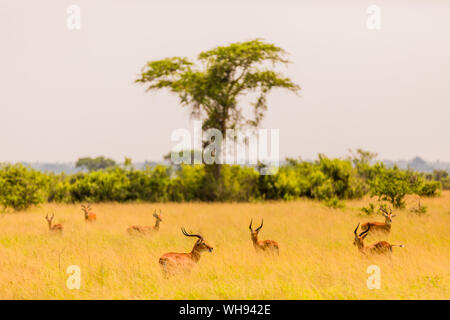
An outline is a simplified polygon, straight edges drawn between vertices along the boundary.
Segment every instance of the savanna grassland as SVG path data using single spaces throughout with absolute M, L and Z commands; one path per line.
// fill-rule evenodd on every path
M 385 239 L 394 244 L 404 244 L 406 248 L 394 248 L 392 259 L 381 257 L 364 258 L 353 245 L 353 231 L 357 223 L 370 220 L 385 221 L 380 215 L 368 218 L 360 214 L 359 208 L 368 203 L 370 199 L 347 201 L 345 209 L 331 209 L 311 200 L 248 204 L 225 203 L 219 204 L 192 203 L 132 204 L 102 204 L 92 205 L 98 221 L 93 224 L 85 223 L 79 205 L 66 205 L 48 204 L 28 211 L 0 215 L 0 299 L 446 299 L 450 298 L 449 287 L 450 243 L 449 239 L 450 211 L 450 192 L 444 192 L 440 198 L 423 199 L 422 204 L 428 206 L 428 213 L 422 217 L 408 211 L 416 202 L 410 198 L 406 209 L 397 211 L 390 236 L 378 238 L 369 235 L 366 244 Z M 191 250 L 195 240 L 182 235 L 180 229 L 183 225 L 188 231 L 201 233 L 208 244 L 214 247 L 213 254 L 205 251 L 190 275 L 179 275 L 168 280 L 163 278 L 158 263 L 159 256 L 168 251 L 186 252 Z M 260 233 L 260 239 L 272 239 L 280 242 L 280 257 L 258 255 L 252 246 L 248 226 L 252 216 L 257 225 L 264 216 L 264 226 Z M 130 224 L 153 225 L 152 213 L 155 208 L 162 208 L 163 220 L 159 233 L 153 236 L 130 236 L 125 231 Z M 70 265 L 78 265 L 81 269 L 81 290 L 69 290 L 66 286 L 67 277 L 66 268 Z M 377 264 L 381 269 L 381 290 L 369 290 L 366 285 L 368 265 Z M 49 212 L 55 212 L 55 222 L 64 224 L 63 235 L 50 234 L 44 215 Z

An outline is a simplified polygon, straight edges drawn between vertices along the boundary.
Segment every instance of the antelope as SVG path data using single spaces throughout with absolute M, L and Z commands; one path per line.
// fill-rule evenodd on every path
M 383 208 L 381 206 L 379 210 L 381 210 L 383 215 L 385 218 L 385 222 L 368 222 L 361 225 L 361 230 L 365 231 L 371 229 L 372 233 L 376 231 L 385 233 L 389 234 L 391 229 L 392 218 L 393 218 L 397 215 L 392 215 L 392 210 L 391 208 L 389 213 Z
M 50 218 L 49 219 L 48 214 L 47 214 L 45 218 L 47 220 L 49 227 L 49 231 L 56 232 L 62 232 L 63 230 L 63 225 L 61 224 L 52 225 L 52 221 L 54 217 L 54 212 Z
M 191 252 L 187 253 L 174 253 L 172 252 L 166 253 L 160 257 L 159 261 L 163 274 L 166 279 L 169 275 L 173 275 L 176 271 L 181 270 L 189 272 L 194 265 L 198 262 L 203 251 L 207 251 L 212 252 L 213 248 L 206 243 L 204 239 L 201 235 L 187 233 L 185 229 L 181 228 L 183 235 L 190 237 L 194 237 L 198 238 Z
M 357 246 L 358 250 L 365 255 L 370 254 L 388 254 L 392 253 L 392 247 L 404 247 L 404 245 L 394 245 L 389 243 L 385 241 L 381 241 L 376 243 L 372 245 L 366 246 L 364 244 L 364 240 L 368 233 L 371 227 L 369 225 L 368 229 L 362 232 L 358 236 L 357 231 L 360 224 L 359 223 L 354 231 L 355 238 L 354 239 L 353 245 Z
M 137 233 L 146 234 L 159 231 L 159 226 L 162 221 L 161 214 L 162 214 L 161 209 L 160 210 L 159 214 L 155 211 L 153 214 L 153 218 L 154 216 L 156 220 L 154 226 L 141 226 L 137 225 L 131 226 L 126 231 L 130 234 Z
M 91 211 L 91 207 L 90 205 L 84 206 L 86 205 L 82 205 L 81 208 L 84 213 L 85 221 L 90 222 L 96 221 L 96 214 L 92 212 Z
M 258 234 L 260 230 L 263 226 L 263 219 L 260 226 L 254 230 L 252 228 L 252 219 L 249 226 L 249 227 L 251 234 L 251 238 L 254 247 L 257 252 L 261 252 L 274 253 L 279 254 L 279 246 L 277 242 L 272 240 L 266 240 L 258 241 Z

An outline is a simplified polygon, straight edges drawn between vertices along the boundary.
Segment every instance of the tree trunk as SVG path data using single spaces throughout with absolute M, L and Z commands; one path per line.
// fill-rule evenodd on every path
M 221 170 L 222 164 L 214 163 L 213 165 L 213 169 L 214 177 L 217 183 L 219 183 L 221 179 Z

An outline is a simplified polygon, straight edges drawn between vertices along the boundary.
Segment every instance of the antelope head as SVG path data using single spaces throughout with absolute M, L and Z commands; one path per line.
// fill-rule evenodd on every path
M 91 206 L 89 205 L 85 206 L 87 205 L 81 205 L 81 208 L 85 215 L 86 218 L 91 210 Z
M 159 213 L 156 212 L 156 208 L 153 214 L 153 217 L 155 217 L 157 221 L 162 222 L 162 218 L 161 216 L 162 212 L 160 208 Z
M 360 223 L 359 222 L 355 230 L 354 231 L 354 240 L 353 245 L 357 246 L 359 248 L 363 248 L 364 246 L 363 241 L 368 234 L 368 233 L 370 229 L 370 224 L 369 227 L 367 229 L 358 235 L 357 231 L 359 227 Z
M 391 224 L 392 222 L 392 218 L 396 216 L 396 214 L 392 214 L 392 209 L 389 208 L 389 213 L 385 208 L 381 207 L 380 206 L 380 211 L 382 211 L 382 213 L 385 218 L 386 225 L 387 224 Z
M 49 229 L 51 229 L 52 223 L 52 221 L 54 217 L 54 212 L 51 217 L 48 217 L 48 213 L 45 218 L 47 220 L 49 227 Z
M 210 246 L 206 243 L 201 235 L 187 233 L 185 229 L 183 228 L 182 227 L 182 232 L 185 236 L 190 237 L 194 237 L 198 238 L 193 251 L 201 252 L 203 251 L 207 251 L 211 252 L 213 251 L 213 247 Z
M 249 226 L 249 227 L 251 234 L 251 236 L 252 240 L 256 242 L 258 238 L 258 234 L 261 229 L 263 226 L 263 218 L 261 224 L 258 228 L 257 227 L 254 231 L 252 228 L 252 219 Z

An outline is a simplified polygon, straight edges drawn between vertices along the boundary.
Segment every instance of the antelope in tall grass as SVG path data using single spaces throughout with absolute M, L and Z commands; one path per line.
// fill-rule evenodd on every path
M 357 246 L 358 250 L 362 253 L 366 255 L 371 254 L 388 254 L 392 253 L 392 247 L 404 247 L 404 245 L 394 245 L 389 243 L 385 241 L 380 241 L 372 245 L 366 246 L 364 244 L 364 240 L 370 230 L 371 226 L 369 225 L 368 229 L 362 232 L 358 235 L 357 230 L 358 232 L 359 222 L 354 232 L 354 240 L 353 245 Z
M 85 221 L 90 222 L 96 221 L 96 214 L 91 211 L 91 209 L 92 209 L 90 205 L 84 206 L 86 205 L 82 205 L 81 208 L 84 213 Z
M 198 238 L 192 250 L 188 253 L 174 253 L 172 252 L 166 253 L 160 257 L 159 261 L 164 277 L 172 275 L 178 271 L 190 272 L 193 266 L 198 262 L 203 251 L 207 251 L 212 252 L 213 248 L 207 244 L 202 236 L 197 234 L 191 234 L 187 233 L 185 229 L 181 228 L 182 232 L 184 236 L 190 237 L 194 237 Z
M 256 250 L 258 252 L 274 253 L 279 254 L 279 246 L 277 242 L 272 240 L 263 240 L 259 241 L 258 238 L 258 234 L 261 229 L 263 226 L 263 219 L 260 226 L 254 230 L 252 228 L 252 219 L 249 226 L 249 227 L 251 234 L 251 239 Z
M 62 232 L 63 230 L 63 226 L 62 224 L 58 224 L 52 225 L 52 223 L 54 216 L 54 212 L 50 218 L 49 219 L 48 214 L 47 214 L 45 218 L 47 220 L 49 228 L 49 231 L 54 232 Z
M 159 230 L 160 224 L 162 221 L 161 213 L 162 215 L 161 208 L 159 214 L 155 210 L 153 214 L 153 216 L 156 220 L 154 226 L 141 226 L 137 225 L 131 226 L 126 231 L 130 234 L 139 233 L 143 234 L 147 234 L 160 231 Z
M 381 207 L 380 208 L 379 210 L 383 212 L 382 213 L 385 219 L 385 222 L 368 222 L 361 225 L 361 230 L 365 231 L 371 229 L 371 233 L 378 232 L 389 234 L 391 229 L 392 217 L 393 219 L 396 215 L 392 213 L 392 209 L 388 209 L 391 211 L 389 213 L 385 208 Z

